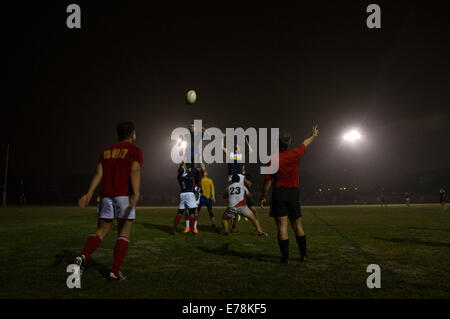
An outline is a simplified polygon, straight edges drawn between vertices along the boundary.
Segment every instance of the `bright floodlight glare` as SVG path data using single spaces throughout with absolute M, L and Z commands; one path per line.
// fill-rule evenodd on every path
M 345 141 L 353 143 L 354 142 L 361 139 L 361 134 L 356 130 L 351 130 L 343 135 L 343 138 Z

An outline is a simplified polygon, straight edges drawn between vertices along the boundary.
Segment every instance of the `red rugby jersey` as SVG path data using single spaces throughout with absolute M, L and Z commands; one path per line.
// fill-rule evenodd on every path
M 103 175 L 101 189 L 101 197 L 107 197 L 128 196 L 133 194 L 131 186 L 131 180 L 130 176 L 131 172 L 131 165 L 134 160 L 142 166 L 143 160 L 142 149 L 127 141 L 121 141 L 109 147 L 102 152 L 97 163 L 101 163 L 103 168 Z
M 266 174 L 265 177 L 266 180 L 273 179 L 273 188 L 290 187 L 298 188 L 299 186 L 298 168 L 300 159 L 306 150 L 306 146 L 302 143 L 301 145 L 293 149 L 280 152 L 280 153 L 271 156 L 271 162 L 278 160 L 279 164 L 277 173 L 273 174 Z

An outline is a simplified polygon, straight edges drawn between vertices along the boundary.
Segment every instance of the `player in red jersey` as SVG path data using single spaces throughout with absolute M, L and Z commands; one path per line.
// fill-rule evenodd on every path
M 306 239 L 302 224 L 302 217 L 299 192 L 299 179 L 298 172 L 299 162 L 306 149 L 319 134 L 318 127 L 316 124 L 312 130 L 312 135 L 308 138 L 304 140 L 302 144 L 295 148 L 288 150 L 291 140 L 291 135 L 288 133 L 280 133 L 279 140 L 279 153 L 272 156 L 271 161 L 278 161 L 278 172 L 266 175 L 261 197 L 261 208 L 267 200 L 268 191 L 272 185 L 273 187 L 270 216 L 274 218 L 277 225 L 279 247 L 282 255 L 281 262 L 288 263 L 289 253 L 288 224 L 289 219 L 296 236 L 296 240 L 300 253 L 301 261 L 304 261 L 306 257 Z
M 114 250 L 114 259 L 110 278 L 118 280 L 127 278 L 120 272 L 120 268 L 125 258 L 128 249 L 130 233 L 135 216 L 135 207 L 139 199 L 140 193 L 140 170 L 143 162 L 143 158 L 141 149 L 133 144 L 136 137 L 134 125 L 132 122 L 122 122 L 117 127 L 119 142 L 109 147 L 102 152 L 99 158 L 97 166 L 97 170 L 92 180 L 87 193 L 79 200 L 78 204 L 81 208 L 87 206 L 98 184 L 102 181 L 101 190 L 101 198 L 97 230 L 89 236 L 82 251 L 80 256 L 76 257 L 75 262 L 82 270 L 89 257 L 96 249 L 100 244 L 105 236 L 110 232 L 114 218 L 117 218 L 118 228 L 118 236 Z

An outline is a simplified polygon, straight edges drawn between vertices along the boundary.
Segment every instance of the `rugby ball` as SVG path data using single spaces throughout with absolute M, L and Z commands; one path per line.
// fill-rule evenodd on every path
M 186 102 L 189 104 L 194 104 L 196 102 L 197 96 L 196 91 L 194 90 L 189 90 L 186 94 Z

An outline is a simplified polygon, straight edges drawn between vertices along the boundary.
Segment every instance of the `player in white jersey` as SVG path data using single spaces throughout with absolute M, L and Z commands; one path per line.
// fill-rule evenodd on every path
M 240 221 L 240 216 L 239 214 L 235 216 L 237 217 L 232 217 L 231 219 L 231 223 L 232 227 L 231 228 L 231 232 L 233 233 L 237 232 L 237 228 L 236 225 L 237 221 Z M 246 180 L 244 175 L 242 174 L 236 173 L 239 177 L 239 184 L 246 186 L 245 183 Z M 232 175 L 229 175 L 228 180 L 229 183 L 232 183 L 232 178 L 234 174 L 230 174 Z M 246 222 L 248 220 L 246 216 L 245 218 Z
M 258 236 L 268 236 L 267 233 L 263 232 L 260 225 L 258 220 L 251 210 L 250 210 L 246 204 L 246 195 L 250 195 L 249 191 L 244 184 L 240 182 L 240 178 L 238 174 L 234 174 L 232 177 L 232 183 L 227 187 L 226 192 L 224 197 L 228 199 L 228 207 L 224 213 L 222 219 L 225 230 L 224 235 L 229 235 L 229 228 L 228 223 L 229 219 L 238 217 L 239 214 L 247 218 L 251 221 L 258 232 Z

